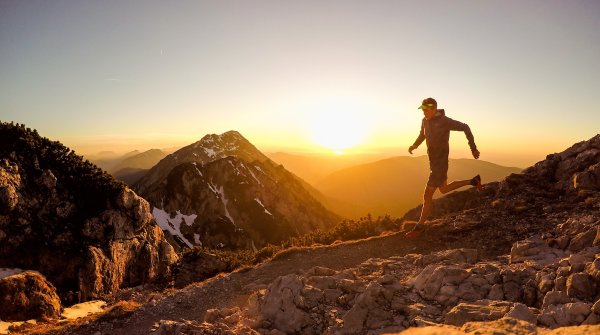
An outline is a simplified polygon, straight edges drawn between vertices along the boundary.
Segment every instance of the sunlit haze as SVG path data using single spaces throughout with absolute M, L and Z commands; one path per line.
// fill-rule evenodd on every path
M 449 117 L 470 124 L 483 160 L 522 168 L 599 132 L 600 112 L 598 101 L 600 70 L 600 1 L 334 1 L 0 1 L 0 120 L 22 123 L 85 154 L 183 146 L 198 140 L 206 134 L 237 130 L 261 150 L 315 153 L 386 153 L 403 156 L 418 135 L 422 114 L 417 108 L 423 98 L 434 97 Z M 468 145 L 463 133 L 452 134 L 451 157 L 469 157 Z M 427 152 L 424 144 L 414 152 L 421 156 Z

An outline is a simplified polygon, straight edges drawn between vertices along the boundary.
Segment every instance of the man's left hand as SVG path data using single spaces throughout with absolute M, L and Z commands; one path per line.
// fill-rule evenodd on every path
M 472 152 L 473 157 L 476 159 L 478 159 L 480 157 L 480 153 L 477 149 L 473 149 Z

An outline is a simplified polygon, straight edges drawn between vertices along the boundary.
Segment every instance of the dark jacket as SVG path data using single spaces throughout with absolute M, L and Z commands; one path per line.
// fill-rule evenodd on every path
M 444 109 L 438 109 L 434 117 L 429 120 L 423 118 L 420 133 L 413 145 L 414 148 L 418 147 L 426 139 L 428 157 L 430 161 L 448 159 L 449 149 L 449 141 L 450 131 L 463 131 L 467 137 L 469 145 L 472 151 L 476 149 L 473 135 L 468 125 L 452 119 L 446 116 Z

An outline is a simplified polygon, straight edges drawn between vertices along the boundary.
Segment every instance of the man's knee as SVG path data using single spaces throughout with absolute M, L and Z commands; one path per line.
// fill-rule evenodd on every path
M 435 193 L 436 188 L 428 186 L 427 186 L 424 192 L 423 197 L 424 201 L 431 201 L 433 197 L 434 191 Z

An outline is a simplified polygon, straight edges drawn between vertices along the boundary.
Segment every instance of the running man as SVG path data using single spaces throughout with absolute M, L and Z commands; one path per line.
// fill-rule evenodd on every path
M 423 111 L 424 115 L 419 136 L 414 143 L 408 150 L 411 155 L 425 139 L 427 145 L 427 149 L 430 165 L 430 173 L 424 193 L 423 198 L 423 205 L 421 215 L 419 220 L 415 226 L 406 236 L 415 235 L 417 231 L 421 230 L 430 213 L 433 195 L 438 187 L 442 195 L 461 187 L 471 185 L 476 187 L 481 190 L 481 179 L 480 174 L 469 180 L 464 180 L 454 181 L 447 185 L 447 179 L 449 148 L 449 141 L 450 131 L 464 131 L 473 156 L 476 160 L 481 156 L 475 144 L 473 135 L 468 125 L 447 117 L 443 109 L 437 109 L 437 103 L 435 99 L 431 98 L 425 98 L 419 108 Z

